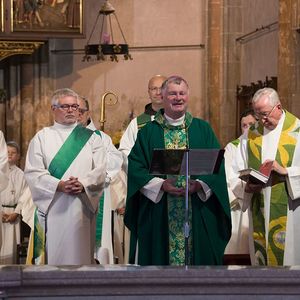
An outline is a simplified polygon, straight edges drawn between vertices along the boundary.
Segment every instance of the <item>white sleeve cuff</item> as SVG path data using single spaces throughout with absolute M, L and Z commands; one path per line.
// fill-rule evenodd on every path
M 289 195 L 293 201 L 294 200 L 300 198 L 300 187 L 299 183 L 300 179 L 300 168 L 298 167 L 289 167 L 288 169 L 287 167 L 288 174 L 286 182 L 287 182 L 287 187 Z
M 161 190 L 161 187 L 164 181 L 164 179 L 156 177 L 151 180 L 143 187 L 140 190 L 141 193 L 155 203 L 158 203 L 161 199 L 164 193 L 165 192 Z
M 196 180 L 201 184 L 202 188 L 202 190 L 198 192 L 197 193 L 199 198 L 204 202 L 205 202 L 211 197 L 212 193 L 212 191 L 207 184 L 200 180 Z
M 250 193 L 244 192 L 244 195 L 240 202 L 242 211 L 245 212 L 249 207 L 251 203 L 251 198 L 252 200 L 253 193 Z

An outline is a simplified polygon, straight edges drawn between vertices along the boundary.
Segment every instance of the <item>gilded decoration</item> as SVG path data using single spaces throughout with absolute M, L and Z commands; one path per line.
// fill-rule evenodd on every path
M 8 57 L 15 55 L 29 55 L 31 54 L 42 45 L 45 43 L 43 42 L 34 42 L 28 41 L 24 42 L 16 41 L 0 41 L 0 61 Z

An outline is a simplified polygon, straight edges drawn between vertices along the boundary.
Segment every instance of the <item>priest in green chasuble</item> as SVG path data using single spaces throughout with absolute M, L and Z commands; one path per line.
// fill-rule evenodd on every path
M 162 93 L 164 108 L 157 113 L 154 120 L 146 125 L 139 131 L 136 142 L 128 158 L 128 190 L 125 217 L 125 223 L 131 232 L 130 263 L 137 263 L 141 265 L 185 265 L 185 238 L 183 228 L 185 220 L 185 176 L 162 176 L 156 177 L 148 173 L 154 148 L 175 149 L 216 149 L 220 146 L 210 125 L 203 120 L 194 117 L 186 111 L 189 98 L 189 88 L 187 82 L 179 76 L 171 76 L 162 84 Z M 223 163 L 218 174 L 190 176 L 189 181 L 189 214 L 190 222 L 188 265 L 222 265 L 223 254 L 231 234 L 231 227 L 230 210 Z

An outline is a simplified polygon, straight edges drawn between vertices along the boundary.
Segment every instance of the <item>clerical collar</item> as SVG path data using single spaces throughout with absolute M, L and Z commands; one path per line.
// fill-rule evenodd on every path
M 170 117 L 165 114 L 167 113 L 164 113 L 164 116 L 166 120 L 167 120 L 170 125 L 174 126 L 178 126 L 183 124 L 185 119 L 185 115 L 184 115 L 181 117 L 177 119 L 173 119 Z
M 72 124 L 66 125 L 58 123 L 55 121 L 54 120 L 54 124 L 53 126 L 59 129 L 72 129 L 74 128 L 79 124 L 76 122 Z

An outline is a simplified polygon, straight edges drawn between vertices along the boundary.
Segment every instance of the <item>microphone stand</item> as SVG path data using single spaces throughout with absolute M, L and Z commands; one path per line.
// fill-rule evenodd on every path
M 188 245 L 190 228 L 189 223 L 189 151 L 187 148 L 185 154 L 185 161 L 186 165 L 185 172 L 186 181 L 185 194 L 185 221 L 184 226 L 185 246 L 185 265 L 187 269 L 187 267 L 189 263 L 189 243 Z

